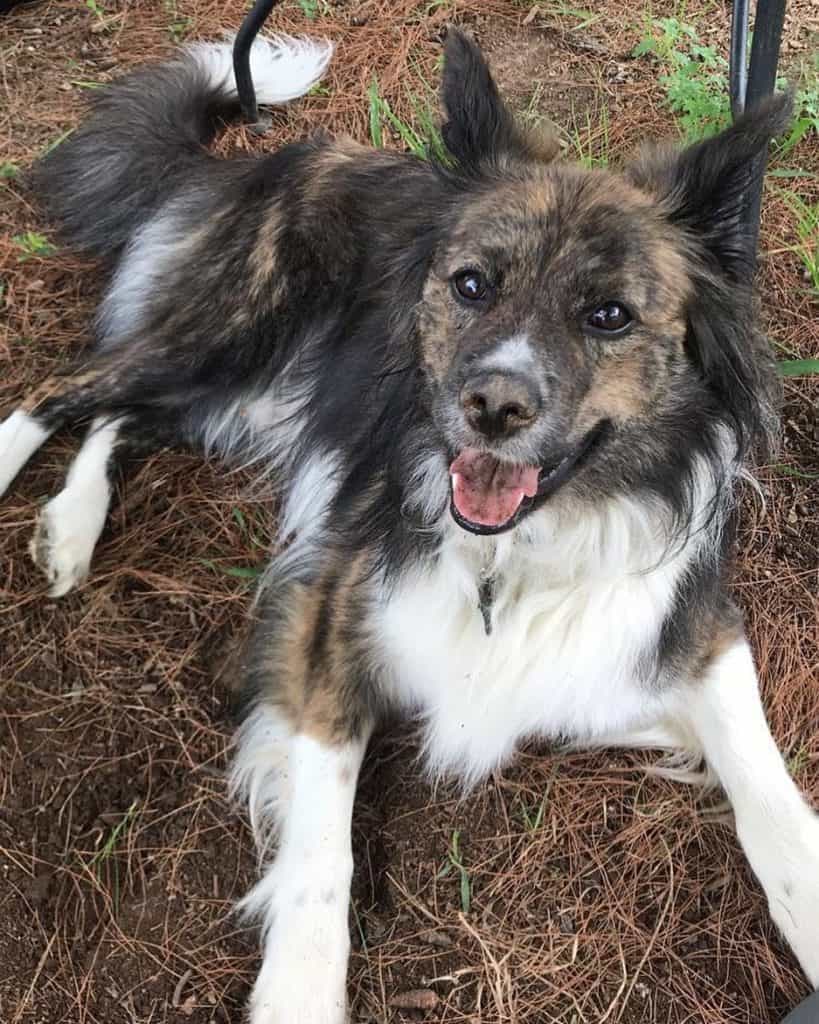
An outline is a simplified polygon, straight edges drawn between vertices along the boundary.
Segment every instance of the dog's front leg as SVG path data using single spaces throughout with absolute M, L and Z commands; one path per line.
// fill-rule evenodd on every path
M 242 902 L 239 908 L 261 922 L 263 933 L 263 959 L 250 1001 L 250 1024 L 342 1024 L 346 1019 L 346 976 L 350 944 L 348 926 L 349 893 L 352 874 L 351 821 L 357 779 L 368 735 L 334 740 L 310 734 L 309 726 L 298 732 L 291 731 L 275 708 L 260 704 L 243 730 L 237 764 L 250 800 L 254 827 L 264 829 L 266 817 L 274 815 L 279 821 L 278 850 L 259 881 Z
M 346 1019 L 346 979 L 349 951 L 348 908 L 352 873 L 351 820 L 359 770 L 372 729 L 373 685 L 365 643 L 357 638 L 357 625 L 365 619 L 365 599 L 357 580 L 356 560 L 309 586 L 272 581 L 251 646 L 248 685 L 253 709 L 241 729 L 233 772 L 234 789 L 248 800 L 253 830 L 264 856 L 269 842 L 277 841 L 276 854 L 239 908 L 262 922 L 263 962 L 251 996 L 250 1024 L 342 1024 Z
M 739 637 L 712 660 L 702 677 L 685 691 L 682 717 L 689 722 L 734 808 L 738 836 L 750 863 L 767 896 L 771 915 L 794 951 L 812 986 L 819 987 L 819 816 L 808 806 L 791 778 L 769 730 L 761 704 L 754 665 L 747 641 Z

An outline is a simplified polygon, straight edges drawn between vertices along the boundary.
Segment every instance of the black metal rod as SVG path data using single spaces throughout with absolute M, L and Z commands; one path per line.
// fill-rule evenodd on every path
M 735 120 L 744 110 L 747 87 L 747 50 L 749 11 L 749 0 L 734 0 L 732 9 L 729 72 L 729 81 L 731 112 Z
M 786 0 L 758 0 L 757 6 L 744 108 L 751 110 L 762 100 L 774 92 L 786 4 Z M 746 227 L 755 249 L 757 245 L 760 225 L 763 178 L 767 161 L 767 152 L 763 152 L 759 159 L 759 165 L 755 167 L 754 184 L 749 191 L 746 201 L 745 218 Z
M 233 49 L 233 64 L 238 96 L 243 116 L 248 123 L 256 124 L 259 120 L 258 107 L 250 67 L 250 53 L 253 42 L 272 9 L 281 0 L 256 0 L 255 4 L 242 23 L 236 37 Z
M 747 109 L 751 109 L 774 91 L 787 0 L 757 0 L 753 38 L 749 66 L 746 57 L 748 33 L 749 0 L 734 0 L 732 14 L 729 77 L 730 98 L 732 115 L 736 119 Z M 760 224 L 763 180 L 768 154 L 763 152 L 756 166 L 751 169 L 753 184 L 746 193 L 743 214 L 743 222 L 754 251 L 757 247 Z

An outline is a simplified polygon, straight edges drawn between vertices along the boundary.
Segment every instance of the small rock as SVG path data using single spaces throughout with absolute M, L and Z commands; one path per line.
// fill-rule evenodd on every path
M 420 942 L 440 948 L 448 948 L 453 945 L 453 941 L 449 934 L 440 929 L 431 929 L 420 932 L 419 936 Z
M 398 993 L 389 999 L 389 1006 L 398 1009 L 404 1009 L 431 1010 L 436 1008 L 439 1001 L 437 993 L 430 989 L 416 989 Z

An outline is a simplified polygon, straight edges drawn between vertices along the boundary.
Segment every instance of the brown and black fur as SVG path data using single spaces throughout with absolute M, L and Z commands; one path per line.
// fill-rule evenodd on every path
M 622 176 L 584 170 L 555 161 L 556 146 L 531 140 L 516 127 L 472 42 L 455 31 L 448 38 L 444 76 L 446 166 L 322 137 L 289 145 L 266 157 L 219 161 L 202 149 L 227 106 L 218 94 L 198 88 L 195 69 L 180 64 L 139 72 L 101 94 L 89 119 L 35 170 L 36 188 L 67 239 L 114 268 L 137 231 L 169 203 L 175 204 L 176 258 L 138 322 L 111 343 L 102 326 L 99 345 L 74 372 L 48 382 L 27 406 L 52 427 L 100 415 L 125 416 L 128 437 L 174 436 L 198 442 L 207 423 L 234 401 L 263 394 L 289 366 L 288 388 L 311 399 L 294 446 L 306 453 L 321 445 L 343 452 L 344 476 L 330 512 L 332 560 L 348 561 L 362 551 L 394 572 L 436 543 L 428 525 L 404 514 L 411 468 L 430 448 L 439 450 L 443 466 L 466 440 L 467 428 L 447 429 L 447 413 L 473 361 L 503 333 L 531 324 L 542 347 L 542 371 L 553 387 L 549 421 L 536 451 L 521 443 L 515 454 L 549 465 L 571 439 L 597 429 L 596 449 L 570 484 L 582 504 L 622 490 L 670 505 L 683 532 L 690 526 L 689 469 L 695 457 L 713 460 L 726 430 L 739 463 L 753 444 L 769 442 L 776 389 L 768 350 L 755 322 L 752 249 L 739 215 L 754 158 L 785 122 L 786 101 L 774 99 L 718 137 L 679 153 L 658 151 L 624 168 Z M 625 296 L 640 308 L 640 322 L 628 341 L 589 341 L 577 325 L 583 311 L 610 296 Z M 718 569 L 704 565 L 663 636 L 663 658 L 684 649 L 688 617 L 713 614 L 720 590 Z M 452 300 L 451 276 L 468 261 L 484 260 L 494 291 L 485 304 L 468 309 Z
M 613 174 L 563 164 L 553 140 L 533 139 L 515 125 L 475 44 L 455 30 L 447 38 L 443 79 L 445 161 L 378 151 L 323 135 L 258 158 L 215 159 L 205 148 L 219 119 L 236 109 L 189 58 L 139 72 L 96 95 L 90 117 L 37 167 L 33 183 L 68 242 L 97 257 L 113 281 L 97 322 L 97 344 L 78 366 L 47 381 L 22 407 L 49 431 L 80 420 L 119 419 L 123 445 L 170 437 L 256 465 L 286 497 L 312 459 L 330 467 L 315 523 L 296 525 L 261 586 L 242 682 L 246 710 L 272 708 L 291 731 L 332 747 L 366 738 L 376 721 L 399 702 L 374 636 L 375 613 L 416 567 L 438 565 L 446 532 L 457 527 L 478 535 L 512 531 L 555 506 L 568 521 L 623 497 L 663 515 L 670 525 L 662 558 L 704 534 L 637 661 L 636 674 L 648 695 L 701 675 L 741 633 L 741 620 L 726 593 L 733 548 L 733 481 L 753 448 L 773 441 L 777 387 L 771 356 L 758 325 L 753 289 L 754 251 L 740 213 L 769 140 L 788 123 L 788 98 L 772 98 L 719 135 L 682 151 L 654 150 Z M 511 464 L 540 467 L 542 483 L 509 520 L 485 530 L 457 515 L 447 467 L 471 448 Z M 489 428 L 487 406 L 470 389 L 488 354 L 524 333 L 532 353 L 520 395 Z M 596 314 L 613 306 L 625 316 L 624 327 L 607 333 Z M 136 299 L 127 290 L 131 270 L 152 282 Z M 492 580 L 481 583 L 481 610 L 488 627 Z M 150 279 L 152 244 L 163 261 L 161 278 Z M 256 426 L 252 411 L 262 406 L 274 419 Z M 465 274 L 478 291 L 468 298 L 459 288 Z

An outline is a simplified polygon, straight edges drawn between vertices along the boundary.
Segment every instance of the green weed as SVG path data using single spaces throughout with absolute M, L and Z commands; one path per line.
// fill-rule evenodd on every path
M 608 166 L 610 154 L 609 119 L 608 107 L 601 105 L 596 121 L 587 108 L 580 121 L 573 112 L 571 128 L 567 132 L 569 144 L 579 162 L 589 168 L 602 168 Z
M 446 163 L 449 157 L 440 134 L 436 117 L 430 105 L 411 95 L 410 100 L 413 107 L 414 117 L 417 127 L 402 120 L 394 113 L 387 99 L 381 93 L 377 77 L 373 76 L 368 91 L 368 105 L 370 137 L 375 148 L 384 148 L 384 127 L 392 129 L 411 153 L 423 159 L 427 159 L 431 156 L 440 161 Z
M 121 821 L 112 829 L 111 833 L 103 846 L 97 852 L 92 859 L 91 864 L 94 866 L 99 866 L 110 857 L 125 830 L 134 819 L 138 805 L 138 801 L 134 800 L 124 815 Z
M 53 140 L 46 144 L 42 151 L 41 156 L 46 156 L 70 136 L 74 132 L 75 128 L 70 128 L 61 133 Z
M 555 1 L 541 4 L 541 10 L 544 15 L 554 18 L 567 18 L 575 22 L 571 27 L 570 31 L 583 31 L 599 20 L 603 16 L 599 13 L 594 13 L 588 10 L 573 7 L 561 2 Z
M 2 161 L 0 164 L 0 181 L 11 181 L 19 176 L 20 170 L 16 164 L 10 161 Z
M 106 863 L 112 856 L 117 845 L 126 831 L 133 822 L 137 813 L 138 801 L 134 800 L 131 804 L 121 820 L 112 830 L 103 846 L 99 849 L 90 862 L 99 878 Z M 112 862 L 113 868 L 113 895 L 114 915 L 118 916 L 120 887 L 119 882 L 119 865 L 115 858 Z
M 305 17 L 311 20 L 314 20 L 321 15 L 326 15 L 329 9 L 329 5 L 326 0 L 298 0 L 299 6 Z
M 209 559 L 199 559 L 199 563 L 223 575 L 248 581 L 255 581 L 264 573 L 264 567 L 260 566 L 225 566 Z
M 806 744 L 802 743 L 791 755 L 787 760 L 787 765 L 789 773 L 792 777 L 797 778 L 807 767 L 810 762 L 809 750 Z
M 460 833 L 457 829 L 453 831 L 450 848 L 447 854 L 447 861 L 438 873 L 437 878 L 443 878 L 450 874 L 453 869 L 459 873 L 459 889 L 462 913 L 468 914 L 471 906 L 471 884 L 468 872 L 463 862 L 460 846 Z
M 791 466 L 781 463 L 776 463 L 772 465 L 776 472 L 788 477 L 807 480 L 814 480 L 819 479 L 819 474 L 809 473 Z
M 646 19 L 643 37 L 632 52 L 634 57 L 651 56 L 664 68 L 659 80 L 665 90 L 668 106 L 676 115 L 681 129 L 688 142 L 713 135 L 726 126 L 731 118 L 728 82 L 728 60 L 712 47 L 702 44 L 696 27 L 675 17 L 655 18 Z M 793 150 L 807 134 L 819 132 L 819 52 L 812 57 L 812 67 L 802 69 L 800 86 L 794 92 L 794 118 L 787 134 L 774 144 L 774 155 L 780 160 Z M 779 90 L 787 84 L 781 79 L 776 82 Z
M 787 193 L 782 196 L 795 217 L 798 243 L 790 247 L 800 258 L 812 288 L 819 297 L 819 202 L 809 202 L 792 193 Z
M 776 160 L 783 160 L 806 136 L 819 134 L 819 50 L 812 56 L 812 63 L 808 66 L 802 65 L 799 85 L 795 91 L 794 100 L 795 117 L 787 135 L 775 141 L 773 150 Z
M 777 365 L 779 374 L 784 377 L 795 377 L 819 374 L 819 359 L 808 358 L 806 359 L 788 360 L 780 361 Z
M 714 135 L 730 122 L 730 103 L 727 82 L 728 62 L 711 47 L 701 44 L 696 28 L 673 17 L 648 20 L 645 35 L 632 52 L 635 57 L 651 55 L 664 67 L 659 83 L 665 88 L 667 104 L 676 115 L 683 134 L 689 141 Z
M 266 551 L 269 545 L 263 540 L 259 538 L 253 527 L 249 524 L 245 515 L 239 507 L 232 508 L 232 517 L 237 524 L 242 535 L 254 545 Z
M 20 253 L 17 258 L 17 262 L 24 262 L 33 258 L 45 258 L 54 254 L 57 250 L 55 246 L 47 240 L 45 236 L 36 232 L 27 232 L 12 237 L 12 241 L 19 247 Z
M 190 32 L 194 24 L 193 19 L 189 16 L 181 15 L 178 10 L 176 0 L 164 0 L 164 8 L 166 13 L 171 19 L 168 25 L 168 31 L 174 42 L 178 44 L 183 42 Z
M 548 800 L 548 791 L 543 797 L 539 804 L 536 802 L 530 804 L 522 798 L 519 798 L 521 810 L 521 816 L 524 826 L 528 832 L 533 833 L 538 831 L 542 825 Z
M 103 5 L 97 0 L 85 0 L 85 7 L 99 20 L 103 20 L 105 16 Z

